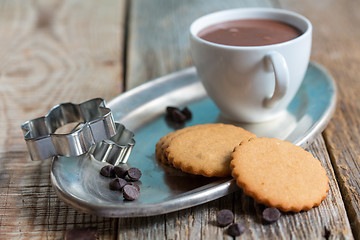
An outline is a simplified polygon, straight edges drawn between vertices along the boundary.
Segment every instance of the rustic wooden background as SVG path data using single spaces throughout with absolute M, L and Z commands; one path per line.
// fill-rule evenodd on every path
M 341 0 L 304 1 L 288 0 L 181 0 L 108 0 L 104 1 L 94 0 L 38 1 L 2 0 L 0 7 L 0 239 L 62 239 L 67 229 L 82 227 L 96 227 L 99 232 L 99 239 L 229 239 L 222 228 L 215 226 L 215 213 L 222 208 L 232 209 L 236 215 L 236 221 L 245 225 L 248 230 L 238 239 L 288 239 L 292 238 L 311 239 L 331 238 L 336 239 L 360 239 L 360 147 L 360 117 L 360 84 L 358 80 L 360 59 L 359 1 Z M 314 29 L 312 59 L 326 67 L 336 80 L 339 92 L 337 111 L 326 129 L 308 149 L 322 162 L 328 173 L 331 188 L 328 196 L 321 206 L 304 213 L 287 214 L 274 224 L 262 225 L 258 214 L 262 208 L 240 192 L 235 193 L 212 202 L 188 209 L 154 217 L 118 219 L 101 218 L 75 211 L 59 200 L 51 186 L 49 175 L 51 161 L 37 162 L 30 161 L 20 128 L 21 122 L 46 114 L 49 108 L 59 103 L 67 101 L 79 102 L 95 97 L 102 97 L 109 100 L 123 92 L 149 80 L 192 65 L 189 49 L 188 28 L 191 22 L 200 16 L 217 10 L 241 7 L 278 7 L 296 11 L 311 19 Z

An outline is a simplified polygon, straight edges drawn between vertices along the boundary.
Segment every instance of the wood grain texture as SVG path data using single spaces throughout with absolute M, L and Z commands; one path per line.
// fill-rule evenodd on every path
M 46 114 L 50 107 L 62 102 L 70 101 L 79 102 L 95 97 L 110 99 L 122 92 L 122 76 L 123 34 L 125 0 L 109 0 L 106 5 L 99 1 L 16 1 L 0 1 L 0 135 L 0 239 L 63 239 L 66 229 L 91 226 L 98 228 L 100 239 L 111 239 L 117 228 L 117 220 L 100 218 L 80 213 L 68 207 L 58 199 L 51 186 L 49 174 L 51 161 L 31 162 L 28 154 L 20 127 L 21 122 Z
M 319 137 L 315 143 L 309 149 L 316 157 L 320 159 L 327 172 L 330 179 L 331 189 L 328 196 L 321 206 L 304 213 L 294 214 L 286 214 L 277 223 L 269 225 L 263 224 L 259 216 L 262 206 L 257 204 L 250 198 L 239 192 L 199 206 L 161 216 L 143 218 L 119 219 L 118 235 L 119 239 L 136 239 L 140 237 L 163 239 L 231 239 L 226 233 L 226 228 L 219 228 L 216 224 L 216 212 L 224 208 L 232 209 L 236 215 L 236 221 L 245 225 L 247 230 L 240 239 L 328 239 L 352 239 L 353 237 L 341 196 L 322 137 Z M 128 89 L 156 77 L 191 65 L 188 37 L 188 28 L 191 22 L 196 18 L 207 13 L 226 8 L 257 6 L 266 7 L 270 6 L 279 7 L 278 1 L 200 1 L 184 3 L 184 1 L 168 1 L 159 3 L 137 0 L 132 2 L 130 9 L 130 19 L 128 43 L 126 80 Z M 143 9 L 148 9 L 144 13 Z
M 130 6 L 130 17 L 127 55 L 126 68 L 126 82 L 127 90 L 159 76 L 191 66 L 192 62 L 189 46 L 189 26 L 195 19 L 203 15 L 216 11 L 233 8 L 250 7 L 266 7 L 277 6 L 277 2 L 269 0 L 248 0 L 236 1 L 232 0 L 214 1 L 199 0 L 195 1 L 185 0 L 180 1 L 172 0 L 167 1 L 157 0 L 150 1 L 142 0 L 133 0 Z
M 337 84 L 338 90 L 338 99 L 337 108 L 334 116 L 325 131 L 324 135 L 331 158 L 340 186 L 353 230 L 356 238 L 360 239 L 360 151 L 359 145 L 360 139 L 360 105 L 358 104 L 360 100 L 360 84 L 359 80 L 360 70 L 360 46 L 357 41 L 360 37 L 360 16 L 358 11 L 360 8 L 360 1 L 348 1 L 344 0 L 336 1 L 331 0 L 317 1 L 285 1 L 281 0 L 281 6 L 298 12 L 307 16 L 314 26 L 314 32 L 312 54 L 312 59 L 324 65 L 334 78 Z
M 0 87 L 1 110 L 0 121 L 2 138 L 0 146 L 0 152 L 7 151 L 24 151 L 24 145 L 19 126 L 23 121 L 46 114 L 49 108 L 58 103 L 69 101 L 80 102 L 95 97 L 103 97 L 108 100 L 122 92 L 122 66 L 120 62 L 122 54 L 122 33 L 124 2 L 114 0 L 105 5 L 95 1 L 1 1 L 0 28 L 2 32 L 0 56 Z
M 117 225 L 117 221 L 113 219 L 107 219 L 89 215 L 78 212 L 69 207 L 58 198 L 53 189 L 50 182 L 50 161 L 36 162 L 23 162 L 28 156 L 28 152 L 14 152 L 0 155 L 1 162 L 0 167 L 1 171 L 0 176 L 0 239 L 63 239 L 65 233 L 67 229 L 88 227 L 94 227 L 98 229 L 100 239 L 112 239 L 113 233 L 116 229 Z

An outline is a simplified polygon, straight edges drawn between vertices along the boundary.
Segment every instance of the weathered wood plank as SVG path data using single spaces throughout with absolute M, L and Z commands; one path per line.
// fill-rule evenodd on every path
M 0 239 L 20 238 L 31 239 L 63 239 L 66 229 L 77 227 L 96 227 L 99 231 L 99 239 L 110 239 L 117 230 L 117 220 L 100 218 L 76 212 L 58 199 L 51 186 L 49 174 L 51 161 L 31 162 L 28 154 L 20 127 L 23 121 L 44 115 L 53 105 L 66 101 L 80 102 L 95 97 L 110 99 L 122 92 L 122 78 L 123 30 L 126 0 L 110 0 L 105 4 L 100 1 L 0 1 L 0 132 L 1 136 L 0 141 Z
M 10 239 L 14 238 L 25 239 L 62 239 L 67 229 L 87 227 L 96 227 L 99 232 L 100 239 L 111 239 L 114 231 L 116 231 L 117 221 L 113 219 L 107 219 L 93 216 L 81 213 L 74 210 L 58 199 L 53 189 L 49 180 L 50 176 L 50 161 L 36 162 L 24 162 L 23 159 L 27 159 L 27 152 L 11 152 L 13 153 L 0 154 L 1 163 L 0 186 L 0 239 Z
M 359 146 L 360 138 L 360 106 L 358 103 L 360 100 L 360 83 L 358 80 L 360 73 L 360 46 L 357 41 L 360 37 L 360 28 L 359 30 L 360 19 L 358 11 L 360 8 L 360 2 L 356 1 L 334 1 L 330 0 L 320 1 L 313 1 L 309 0 L 301 1 L 286 1 L 280 0 L 281 6 L 301 13 L 305 15 L 312 21 L 314 28 L 314 33 L 312 54 L 312 58 L 325 66 L 333 76 L 337 83 L 338 90 L 338 105 L 334 116 L 326 130 L 324 136 L 341 189 L 354 234 L 360 240 L 360 150 Z
M 214 1 L 208 1 L 204 0 L 192 1 L 189 0 L 181 1 L 172 0 L 168 1 L 155 0 L 157 1 L 135 0 L 131 2 L 127 57 L 126 78 L 126 85 L 128 89 L 157 77 L 191 66 L 192 62 L 189 47 L 189 34 L 188 29 L 190 25 L 196 18 L 209 13 L 225 9 L 247 7 L 264 7 L 277 6 L 277 2 L 270 0 L 248 0 L 236 1 L 232 0 Z
M 102 4 L 96 1 L 51 1 L 36 1 L 32 3 L 19 1 L 1 1 L 0 28 L 2 32 L 0 59 L 0 78 L 1 114 L 0 119 L 2 136 L 6 136 L 1 139 L 0 152 L 24 150 L 24 145 L 19 126 L 23 121 L 45 114 L 47 110 L 55 104 L 66 101 L 80 102 L 93 97 L 103 97 L 108 100 L 122 92 L 122 64 L 120 63 L 122 55 L 122 29 L 125 8 L 124 1 L 113 0 L 110 4 Z
M 209 203 L 185 210 L 167 214 L 163 217 L 159 216 L 155 217 L 128 219 L 119 220 L 119 239 L 144 236 L 144 223 L 147 229 L 146 236 L 155 237 L 159 239 L 230 239 L 223 228 L 219 228 L 215 222 L 217 211 L 224 208 L 232 209 L 236 214 L 236 220 L 245 225 L 248 229 L 242 238 L 249 239 L 264 238 L 291 239 L 289 238 L 320 239 L 325 237 L 352 239 L 352 234 L 340 193 L 322 138 L 320 136 L 317 141 L 310 147 L 310 151 L 321 160 L 331 180 L 331 189 L 327 198 L 321 206 L 308 212 L 296 214 L 286 214 L 276 224 L 264 225 L 260 222 L 259 214 L 261 206 L 255 204 L 253 200 L 239 192 Z M 257 6 L 279 6 L 278 1 L 198 1 L 194 2 L 178 1 L 169 1 L 160 3 L 136 0 L 131 3 L 127 61 L 127 89 L 156 77 L 191 65 L 188 37 L 188 27 L 194 19 L 207 13 L 226 8 Z M 143 230 L 137 230 L 139 226 Z

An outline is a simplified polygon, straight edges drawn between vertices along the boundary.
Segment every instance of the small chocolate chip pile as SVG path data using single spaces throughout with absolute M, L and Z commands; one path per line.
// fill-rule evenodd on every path
M 192 114 L 190 110 L 186 107 L 181 110 L 179 108 L 171 106 L 168 106 L 166 109 L 166 118 L 173 122 L 182 124 L 183 123 L 186 121 L 191 119 L 192 118 Z
M 138 199 L 140 194 L 140 189 L 139 185 L 134 182 L 137 181 L 141 178 L 142 172 L 137 168 L 132 168 L 126 169 L 120 166 L 105 165 L 100 171 L 100 174 L 106 177 L 113 178 L 109 184 L 109 189 L 116 191 L 122 191 L 124 199 L 132 201 Z
M 220 210 L 217 214 L 217 222 L 220 227 L 224 227 L 229 226 L 227 230 L 227 234 L 233 237 L 235 237 L 239 236 L 245 232 L 245 227 L 238 223 L 233 223 L 234 221 L 234 215 L 231 210 L 226 209 L 222 209 L 224 210 Z M 276 208 L 269 208 L 271 207 L 263 209 L 262 216 L 261 216 L 265 223 L 272 223 L 278 220 L 281 216 L 281 212 Z
M 224 227 L 230 225 L 227 230 L 227 232 L 229 235 L 234 237 L 239 236 L 244 232 L 245 232 L 245 228 L 241 225 L 238 223 L 233 223 L 234 219 L 234 215 L 231 210 L 226 209 L 222 209 L 224 210 L 220 210 L 217 214 L 217 222 L 219 226 Z

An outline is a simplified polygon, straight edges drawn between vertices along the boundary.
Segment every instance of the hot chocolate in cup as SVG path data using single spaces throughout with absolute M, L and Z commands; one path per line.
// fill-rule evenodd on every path
M 190 28 L 191 53 L 200 79 L 208 95 L 216 104 L 225 118 L 241 122 L 260 122 L 272 120 L 284 112 L 300 87 L 308 66 L 310 57 L 312 37 L 312 26 L 309 20 L 297 13 L 281 9 L 263 8 L 241 8 L 222 11 L 203 16 L 193 22 Z

